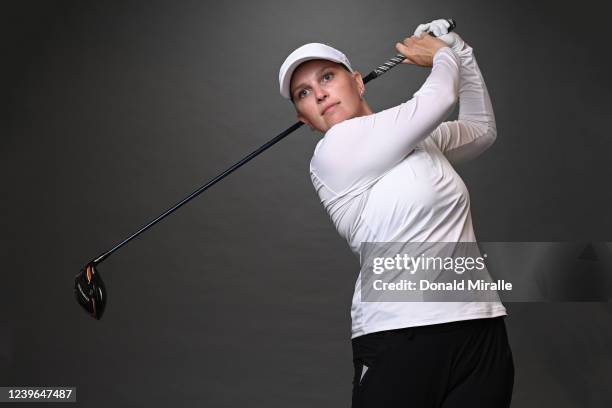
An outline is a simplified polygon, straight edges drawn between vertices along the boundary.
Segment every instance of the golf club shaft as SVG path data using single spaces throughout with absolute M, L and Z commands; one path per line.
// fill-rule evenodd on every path
M 93 263 L 98 264 L 110 255 L 138 236 L 194 198 L 252 159 L 303 125 L 303 122 L 297 122 L 254 151 L 249 154 L 233 165 L 215 177 L 167 210 L 156 218 L 145 225 L 128 237 L 103 254 L 94 259 Z
M 284 138 L 288 135 L 302 126 L 304 122 L 297 122 L 257 149 L 249 154 L 233 165 L 194 191 L 186 197 L 168 209 L 160 215 L 142 227 L 137 231 L 119 243 L 90 262 L 95 265 L 100 263 L 113 253 L 144 232 L 162 220 L 212 186 L 240 167 Z M 364 84 L 382 75 L 403 61 L 406 57 L 400 54 L 398 54 L 368 74 L 363 80 Z M 450 24 L 448 30 L 449 32 L 455 28 L 457 23 L 452 19 L 447 19 Z

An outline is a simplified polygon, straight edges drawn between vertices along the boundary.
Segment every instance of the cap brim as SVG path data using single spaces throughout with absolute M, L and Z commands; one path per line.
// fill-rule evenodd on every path
M 298 59 L 292 62 L 285 72 L 282 82 L 281 91 L 281 95 L 288 99 L 292 99 L 290 95 L 290 87 L 292 75 L 299 65 L 307 61 L 312 60 L 320 59 L 327 60 L 346 66 L 341 60 L 333 58 L 328 57 L 314 56 L 306 56 Z M 351 68 L 347 67 L 351 72 L 353 72 Z

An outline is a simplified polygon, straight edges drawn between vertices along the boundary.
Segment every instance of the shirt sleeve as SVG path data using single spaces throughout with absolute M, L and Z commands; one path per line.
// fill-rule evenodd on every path
M 466 162 L 478 156 L 493 144 L 497 137 L 496 124 L 493 109 L 485 83 L 473 53 L 473 49 L 466 43 L 461 51 L 457 52 L 461 62 L 460 73 L 459 98 L 459 113 L 458 120 L 443 123 L 432 132 L 431 138 L 452 164 L 458 164 Z
M 331 127 L 316 148 L 310 164 L 311 173 L 336 194 L 359 191 L 377 180 L 411 153 L 415 146 L 432 133 L 451 112 L 457 100 L 459 83 L 459 57 L 448 47 L 442 47 L 434 54 L 432 70 L 424 83 L 411 99 L 395 107 L 373 114 L 346 120 Z

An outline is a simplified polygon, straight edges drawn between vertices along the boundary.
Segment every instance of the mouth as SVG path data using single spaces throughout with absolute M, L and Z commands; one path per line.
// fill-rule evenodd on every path
M 335 108 L 340 102 L 338 102 L 329 106 L 322 112 L 321 116 L 324 116 L 325 114 L 330 112 L 334 110 Z

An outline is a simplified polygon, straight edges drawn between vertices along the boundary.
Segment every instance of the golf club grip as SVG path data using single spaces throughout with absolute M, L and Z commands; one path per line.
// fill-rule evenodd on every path
M 388 71 L 392 68 L 401 63 L 406 57 L 401 54 L 397 54 L 391 58 L 383 64 L 378 67 L 371 72 L 365 77 L 363 79 L 364 84 L 380 76 Z M 456 23 L 454 19 L 450 18 L 445 20 L 449 22 L 448 32 L 451 32 L 456 27 Z M 431 31 L 428 35 L 435 36 Z

